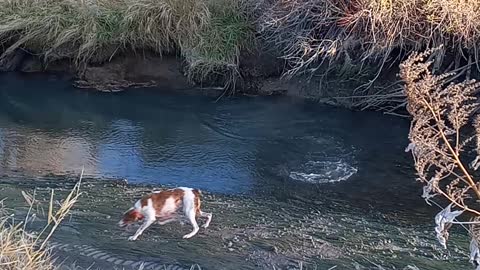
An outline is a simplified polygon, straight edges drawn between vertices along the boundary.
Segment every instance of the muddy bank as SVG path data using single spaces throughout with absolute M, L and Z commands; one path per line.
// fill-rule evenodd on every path
M 185 89 L 192 86 L 181 72 L 181 61 L 174 56 L 161 56 L 150 53 L 141 53 L 137 54 L 133 53 L 114 56 L 107 61 L 92 63 L 85 67 L 80 67 L 76 66 L 72 59 L 62 58 L 47 62 L 41 58 L 18 49 L 15 53 L 3 59 L 0 65 L 0 71 L 7 72 L 36 73 L 60 73 L 65 75 L 74 81 L 74 85 L 83 88 L 91 88 L 103 91 L 118 91 L 130 87 L 140 86 L 145 87 L 153 86 L 162 87 L 173 89 Z
M 65 58 L 60 58 L 53 60 L 45 61 L 40 57 L 20 49 L 2 59 L 0 63 L 0 72 L 40 73 L 58 73 L 63 74 L 70 78 L 76 87 L 94 89 L 102 91 L 119 91 L 135 87 L 154 87 L 178 90 L 196 87 L 204 87 L 221 94 L 227 78 L 221 74 L 217 74 L 202 81 L 196 80 L 189 80 L 186 75 L 184 58 L 176 55 L 161 55 L 148 51 L 135 52 L 131 51 L 114 54 L 109 59 L 90 63 L 86 66 L 79 66 L 75 64 L 73 59 Z M 277 87 L 276 83 L 281 81 L 280 77 L 282 70 L 282 61 L 269 53 L 245 53 L 240 65 L 243 80 L 235 88 L 240 93 L 264 95 L 271 95 L 286 94 L 288 89 L 284 87 Z
M 185 61 L 181 56 L 173 55 L 161 55 L 148 51 L 119 53 L 106 60 L 91 63 L 86 66 L 77 66 L 73 59 L 63 58 L 45 61 L 43 58 L 19 49 L 14 53 L 0 60 L 0 72 L 14 72 L 28 74 L 61 74 L 66 79 L 70 79 L 74 87 L 109 92 L 115 92 L 138 87 L 146 88 L 150 87 L 173 90 L 202 89 L 204 94 L 214 95 L 218 96 L 234 90 L 236 94 L 254 96 L 273 96 L 284 95 L 318 100 L 323 103 L 346 106 L 351 105 L 351 98 L 346 98 L 354 88 L 352 82 L 335 77 L 328 79 L 323 77 L 299 76 L 292 78 L 282 77 L 286 62 L 273 53 L 269 52 L 246 52 L 241 55 L 239 69 L 241 79 L 237 80 L 233 90 L 224 88 L 230 78 L 225 74 L 217 73 L 202 80 L 188 79 L 185 69 Z
M 376 269 L 374 265 L 380 265 L 387 269 L 402 269 L 410 265 L 425 269 L 456 269 L 470 267 L 467 258 L 468 238 L 456 233 L 448 251 L 441 249 L 435 240 L 433 231 L 428 223 L 413 225 L 400 224 L 391 219 L 365 214 L 350 206 L 336 207 L 324 207 L 293 198 L 278 199 L 273 197 L 253 196 L 221 195 L 204 192 L 204 209 L 213 212 L 213 220 L 210 228 L 201 230 L 193 239 L 184 240 L 180 237 L 191 229 L 188 225 L 173 223 L 162 226 L 154 225 L 135 242 L 129 242 L 125 239 L 134 231 L 124 231 L 116 227 L 119 217 L 139 196 L 159 187 L 126 185 L 122 182 L 87 178 L 82 187 L 83 194 L 70 217 L 63 225 L 53 239 L 54 250 L 63 261 L 84 266 L 94 265 L 101 269 L 111 269 L 114 265 L 132 269 L 142 262 L 148 263 L 149 270 L 164 266 L 168 269 L 187 269 L 196 263 L 204 269 L 283 269 L 361 269 Z M 21 189 L 36 195 L 39 202 L 36 219 L 28 228 L 37 232 L 45 223 L 43 211 L 48 208 L 50 189 L 54 188 L 58 199 L 63 197 L 74 183 L 76 178 L 44 177 L 35 179 L 3 175 L 0 179 L 0 198 L 6 198 L 4 203 L 20 217 L 26 213 L 27 206 L 20 194 Z

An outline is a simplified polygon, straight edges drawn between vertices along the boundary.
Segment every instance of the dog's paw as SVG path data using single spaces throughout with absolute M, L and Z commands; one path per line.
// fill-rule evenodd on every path
M 127 239 L 130 241 L 135 241 L 137 238 L 138 237 L 132 236 L 131 236 Z
M 201 227 L 206 229 L 207 227 L 208 229 L 209 224 L 203 224 Z
M 192 237 L 192 235 L 188 234 L 186 235 L 185 235 L 181 238 L 185 239 L 188 239 Z

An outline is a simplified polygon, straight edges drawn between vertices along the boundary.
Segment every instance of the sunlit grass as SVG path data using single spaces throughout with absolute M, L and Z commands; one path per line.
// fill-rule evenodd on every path
M 185 56 L 188 64 L 189 78 L 197 77 L 199 65 L 205 74 L 217 69 L 236 67 L 239 51 L 246 42 L 247 32 L 251 30 L 242 12 L 240 2 L 227 0 L 101 0 L 84 1 L 63 0 L 9 0 L 0 2 L 0 43 L 5 48 L 2 58 L 20 48 L 42 56 L 48 61 L 60 58 L 74 58 L 78 68 L 94 60 L 103 61 L 110 59 L 114 53 L 127 49 L 132 50 L 151 50 L 160 54 L 179 52 Z
M 278 0 L 264 12 L 260 20 L 260 29 L 270 45 L 276 44 L 291 67 L 290 72 L 296 74 L 309 69 L 313 70 L 326 60 L 333 65 L 338 65 L 344 62 L 352 62 L 359 67 L 370 62 L 381 68 L 383 63 L 399 56 L 399 51 L 409 53 L 423 48 L 443 45 L 451 53 L 465 57 L 470 54 L 478 59 L 477 45 L 480 40 L 480 1 L 439 0 L 426 1 L 410 0 L 354 0 L 350 1 L 338 0 Z M 396 54 L 392 55 L 394 49 Z

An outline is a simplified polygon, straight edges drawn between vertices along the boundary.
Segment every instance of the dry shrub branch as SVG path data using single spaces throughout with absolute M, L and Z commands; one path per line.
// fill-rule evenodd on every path
M 339 61 L 354 61 L 358 63 L 369 61 L 378 61 L 381 64 L 396 58 L 391 52 L 395 49 L 409 53 L 420 49 L 442 45 L 446 48 L 451 48 L 451 52 L 465 57 L 464 53 L 471 54 L 478 58 L 478 50 L 476 45 L 480 39 L 480 1 L 436 0 L 427 1 L 419 0 L 272 0 L 270 5 L 259 19 L 259 31 L 267 41 L 280 49 L 284 58 L 288 60 L 291 69 L 287 72 L 294 74 L 298 72 L 315 69 L 326 60 L 337 65 Z M 397 52 L 397 57 L 401 54 Z
M 446 200 L 448 205 L 435 217 L 436 225 L 435 230 L 439 241 L 445 248 L 449 235 L 448 231 L 452 224 L 463 223 L 455 220 L 461 215 L 472 219 L 468 224 L 477 226 L 476 218 L 480 218 L 480 206 L 477 202 L 480 198 L 480 183 L 475 175 L 475 171 L 480 165 L 480 117 L 474 114 L 480 105 L 475 95 L 480 87 L 480 83 L 473 80 L 466 80 L 458 83 L 454 72 L 435 76 L 431 71 L 433 61 L 429 59 L 433 54 L 435 50 L 428 50 L 423 53 L 413 53 L 401 66 L 400 74 L 405 83 L 405 92 L 408 102 L 407 109 L 413 117 L 409 134 L 410 144 L 406 151 L 411 151 L 419 180 L 424 184 L 422 197 L 430 204 L 435 196 L 441 196 L 440 204 Z M 471 261 L 480 262 L 478 243 L 479 238 L 472 233 Z M 476 157 L 473 161 L 469 162 L 468 154 L 476 143 Z

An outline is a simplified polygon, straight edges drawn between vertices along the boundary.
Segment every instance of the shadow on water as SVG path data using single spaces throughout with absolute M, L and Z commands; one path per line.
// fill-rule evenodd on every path
M 410 156 L 403 151 L 407 143 L 408 121 L 371 112 L 352 112 L 291 98 L 232 98 L 216 102 L 212 97 L 138 89 L 113 95 L 74 89 L 66 82 L 54 77 L 20 77 L 16 75 L 0 75 L 0 171 L 2 175 L 2 197 L 18 194 L 20 188 L 31 189 L 34 185 L 45 190 L 57 184 L 55 177 L 45 175 L 77 175 L 83 165 L 88 176 L 95 179 L 127 179 L 134 186 L 112 187 L 109 181 L 91 181 L 74 217 L 58 237 L 58 241 L 85 245 L 127 258 L 157 259 L 163 262 L 184 264 L 197 263 L 209 269 L 260 269 L 273 265 L 283 267 L 303 261 L 317 264 L 324 270 L 335 265 L 350 268 L 357 262 L 371 262 L 402 268 L 410 261 L 423 269 L 439 269 L 438 259 L 448 259 L 451 265 L 443 262 L 441 269 L 454 269 L 455 263 L 463 263 L 462 249 L 449 254 L 436 248 L 431 222 L 436 209 L 429 208 L 419 199 L 420 187 L 415 181 Z M 214 212 L 216 224 L 193 241 L 179 241 L 178 226 L 172 225 L 147 233 L 147 238 L 140 243 L 126 243 L 124 235 L 112 227 L 117 216 L 146 190 L 141 185 L 191 186 L 208 192 L 206 203 Z M 457 240 L 464 248 L 464 238 Z

